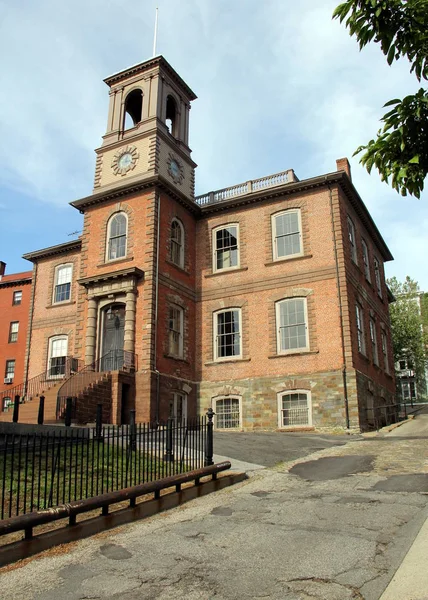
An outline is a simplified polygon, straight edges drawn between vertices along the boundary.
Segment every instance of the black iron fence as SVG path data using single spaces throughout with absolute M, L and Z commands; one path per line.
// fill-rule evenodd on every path
M 0 437 L 0 518 L 3 519 L 77 500 L 85 499 L 164 478 L 213 464 L 212 413 L 204 417 L 178 422 L 171 419 L 163 424 L 136 424 L 132 418 L 131 425 L 117 426 L 98 426 L 90 429 L 78 428 L 57 429 L 58 431 L 25 435 L 7 434 Z

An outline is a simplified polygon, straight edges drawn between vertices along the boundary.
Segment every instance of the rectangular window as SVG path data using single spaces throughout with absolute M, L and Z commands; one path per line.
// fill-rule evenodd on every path
M 374 263 L 375 279 L 377 291 L 379 296 L 382 298 L 382 290 L 381 279 L 380 268 L 380 264 L 377 258 L 375 256 L 374 258 Z
M 377 340 L 376 329 L 376 325 L 374 319 L 370 318 L 370 335 L 372 351 L 372 355 L 373 363 L 378 366 L 379 365 L 378 354 Z
M 59 303 L 69 301 L 71 297 L 72 268 L 72 265 L 62 265 L 57 267 L 55 275 L 54 303 Z
M 15 321 L 17 322 L 10 322 L 9 339 L 9 343 L 13 343 L 18 341 L 19 322 Z
M 214 252 L 214 270 L 217 271 L 236 267 L 239 265 L 238 242 L 238 225 L 229 225 L 229 226 L 214 230 L 213 234 L 214 236 L 213 242 Z
M 291 210 L 272 216 L 273 248 L 274 259 L 278 259 L 286 257 L 298 256 L 302 254 L 301 226 L 301 219 L 300 210 Z
M 365 277 L 368 282 L 371 282 L 370 268 L 369 257 L 368 248 L 366 243 L 363 239 L 361 240 L 362 244 L 362 251 L 363 257 L 364 271 Z
M 169 417 L 173 419 L 177 423 L 181 423 L 186 422 L 187 416 L 187 398 L 186 394 L 179 392 L 173 392 L 172 397 L 170 403 L 170 408 Z
M 279 401 L 280 427 L 307 426 L 311 426 L 311 417 L 308 393 L 302 392 L 292 392 L 290 393 L 280 394 Z
M 240 398 L 230 397 L 217 399 L 215 405 L 215 421 L 217 429 L 235 429 L 240 427 Z
M 386 335 L 384 331 L 381 331 L 381 337 L 382 351 L 384 364 L 384 368 L 386 373 L 389 374 L 390 371 L 389 368 L 388 354 L 387 347 L 387 339 Z
M 8 378 L 13 379 L 15 374 L 15 361 L 14 359 L 12 360 L 8 360 L 6 361 L 5 378 Z
M 306 299 L 298 298 L 280 301 L 276 305 L 277 339 L 277 349 L 278 353 L 291 352 L 289 351 L 306 349 L 309 347 L 307 329 L 307 316 Z
M 173 356 L 179 357 L 183 357 L 183 311 L 180 307 L 171 306 L 169 309 L 169 354 Z
M 17 291 L 13 292 L 13 300 L 12 304 L 15 305 L 20 305 L 22 301 L 22 291 Z
M 353 222 L 349 216 L 347 217 L 348 231 L 348 232 L 350 248 L 351 258 L 354 263 L 357 264 L 357 251 L 356 242 L 355 227 Z
M 356 314 L 357 336 L 358 350 L 363 354 L 365 354 L 365 343 L 364 324 L 363 310 L 357 303 L 356 307 Z
M 48 374 L 50 378 L 60 377 L 65 374 L 65 370 L 67 357 L 68 345 L 68 337 L 62 337 L 64 338 L 51 339 L 50 346 L 50 351 L 48 365 Z
M 224 359 L 242 356 L 241 355 L 240 312 L 240 309 L 233 309 L 215 313 L 214 323 L 215 339 L 214 348 L 215 346 L 215 359 Z

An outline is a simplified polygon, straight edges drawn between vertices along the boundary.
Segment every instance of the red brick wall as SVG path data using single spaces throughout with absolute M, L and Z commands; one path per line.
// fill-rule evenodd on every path
M 209 381 L 278 375 L 280 373 L 307 373 L 340 368 L 343 362 L 342 357 L 335 264 L 332 238 L 331 215 L 327 189 L 252 205 L 207 216 L 197 224 L 197 276 L 198 300 L 197 316 L 198 328 L 197 343 L 198 379 Z M 310 348 L 308 352 L 276 357 L 275 301 L 292 296 L 307 296 Z M 213 363 L 213 311 L 229 306 L 242 306 L 243 326 L 243 361 Z M 276 262 L 272 260 L 272 246 L 271 215 L 288 208 L 301 208 L 304 256 Z M 216 274 L 212 273 L 212 230 L 220 224 L 239 223 L 241 255 L 240 269 Z
M 35 377 L 47 369 L 49 339 L 53 336 L 64 334 L 68 336 L 68 356 L 75 356 L 75 336 L 77 300 L 79 288 L 78 282 L 80 267 L 80 252 L 77 250 L 38 260 L 35 282 L 34 309 L 32 322 L 31 339 L 31 350 L 29 360 L 29 378 Z M 53 294 L 55 282 L 55 270 L 57 266 L 69 263 L 73 264 L 71 294 L 70 301 L 59 304 L 53 304 Z
M 8 275 L 8 283 L 0 281 L 0 387 L 0 392 L 23 382 L 24 378 L 25 360 L 25 354 L 27 339 L 28 323 L 31 294 L 31 281 L 24 283 L 16 284 L 9 279 Z M 15 359 L 15 374 L 13 383 L 10 386 L 3 383 L 5 375 L 6 361 Z M 9 343 L 10 322 L 18 321 L 19 325 L 18 338 L 17 342 Z M 13 305 L 13 295 L 15 291 L 22 291 L 22 300 L 20 305 Z M 31 278 L 31 271 L 25 274 Z

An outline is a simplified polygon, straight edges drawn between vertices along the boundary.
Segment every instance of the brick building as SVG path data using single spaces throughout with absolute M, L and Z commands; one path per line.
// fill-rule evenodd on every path
M 81 239 L 24 255 L 34 263 L 34 306 L 29 330 L 28 375 L 30 379 L 43 372 L 65 380 L 63 391 L 73 389 L 80 419 L 92 420 L 95 406 L 88 406 L 89 372 L 108 374 L 90 381 L 93 396 L 104 401 L 105 416 L 112 422 L 125 421 L 130 408 L 135 407 L 138 421 L 187 417 L 214 407 L 218 429 L 365 427 L 394 402 L 394 383 L 388 301 L 382 263 L 393 258 L 351 181 L 349 161 L 338 159 L 335 172 L 300 181 L 292 170 L 194 197 L 195 167 L 188 144 L 190 103 L 197 97 L 163 57 L 157 57 L 107 78 L 110 99 L 107 130 L 97 154 L 94 193 L 70 204 L 85 216 Z
M 7 408 L 14 398 L 9 392 L 15 383 L 23 381 L 25 374 L 25 360 L 28 319 L 30 307 L 32 275 L 32 271 L 5 275 L 6 264 L 0 261 L 0 313 L 1 317 L 0 334 L 0 363 L 1 375 L 0 382 L 1 404 L 1 408 Z

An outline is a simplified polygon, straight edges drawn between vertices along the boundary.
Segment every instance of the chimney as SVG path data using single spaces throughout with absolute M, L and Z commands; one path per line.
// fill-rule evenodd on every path
M 2 261 L 0 261 L 0 281 L 5 273 L 6 267 L 6 263 Z
M 347 158 L 341 158 L 336 160 L 337 170 L 338 171 L 344 171 L 348 176 L 351 181 L 352 181 L 351 170 L 349 162 Z

